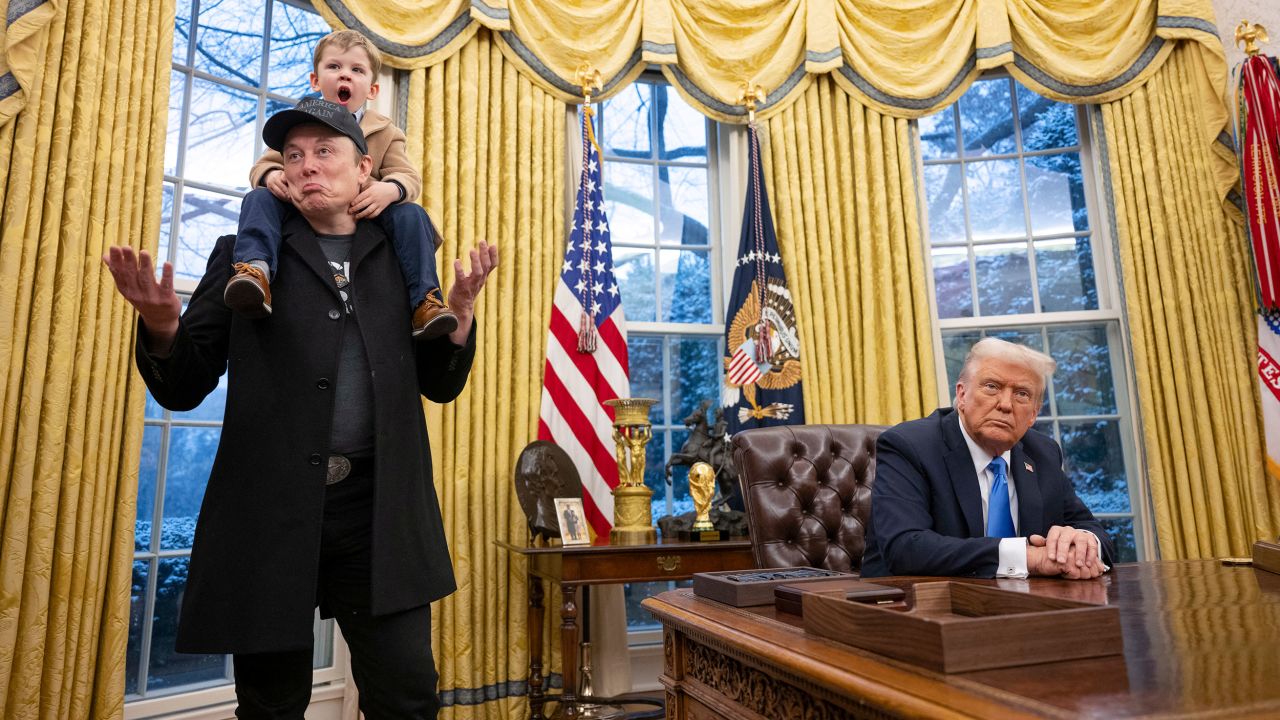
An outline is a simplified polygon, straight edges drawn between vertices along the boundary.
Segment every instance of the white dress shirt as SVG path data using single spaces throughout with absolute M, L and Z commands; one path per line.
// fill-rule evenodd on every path
M 988 467 L 994 458 L 983 449 L 971 438 L 966 429 L 963 417 L 959 417 L 959 426 L 970 453 L 977 475 L 982 507 L 983 528 L 987 528 L 990 491 L 996 479 Z M 1027 561 L 1027 538 L 1019 536 L 1011 538 L 1001 538 L 999 548 L 999 561 L 996 578 L 1025 578 L 1029 576 Z M 1010 509 L 1016 533 L 1020 534 L 1018 516 L 1018 499 L 1012 471 L 1011 451 L 1005 451 L 1002 455 L 1008 468 L 1006 485 L 1010 496 Z M 1101 544 L 1095 533 L 1095 547 L 1099 549 L 1098 561 L 1102 566 L 1104 574 L 1110 569 L 1102 560 L 1100 552 Z
M 988 467 L 994 458 L 978 445 L 967 432 L 963 418 L 959 418 L 959 426 L 970 453 L 977 475 L 982 507 L 983 528 L 987 528 L 989 501 L 990 495 L 995 479 Z M 1026 578 L 1029 574 L 1027 564 L 1027 542 L 1024 537 L 1000 538 L 999 551 L 999 561 L 996 576 L 1003 578 Z M 1002 455 L 1008 468 L 1006 485 L 1009 495 L 1009 505 L 1014 524 L 1015 534 L 1019 532 L 1017 492 L 1012 479 L 1011 451 L 1005 451 Z

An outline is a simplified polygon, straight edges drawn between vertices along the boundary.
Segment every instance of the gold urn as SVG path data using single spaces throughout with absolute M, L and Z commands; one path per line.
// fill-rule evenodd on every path
M 652 435 L 648 411 L 658 400 L 643 398 L 619 398 L 605 401 L 606 405 L 614 409 L 613 433 L 619 474 L 619 484 L 612 492 L 614 499 L 614 520 L 610 535 L 610 543 L 622 545 L 649 544 L 656 542 L 656 531 L 652 524 L 651 498 L 653 492 L 644 484 L 645 448 Z

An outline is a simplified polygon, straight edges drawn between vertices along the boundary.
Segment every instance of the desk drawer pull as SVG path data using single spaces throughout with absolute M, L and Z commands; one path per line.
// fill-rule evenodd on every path
M 674 572 L 679 569 L 682 559 L 680 555 L 664 555 L 662 556 L 657 556 L 656 561 L 660 569 L 665 572 Z

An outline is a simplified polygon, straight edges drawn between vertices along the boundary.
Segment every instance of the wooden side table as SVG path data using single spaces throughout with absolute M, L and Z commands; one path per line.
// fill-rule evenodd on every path
M 564 686 L 561 703 L 564 718 L 577 717 L 578 647 L 580 635 L 576 591 L 582 585 L 646 582 L 684 579 L 701 572 L 750 569 L 755 567 L 749 539 L 738 538 L 720 542 L 692 543 L 671 541 L 645 545 L 611 546 L 605 537 L 591 545 L 560 547 L 532 547 L 516 545 L 500 540 L 495 542 L 502 548 L 524 556 L 528 564 L 528 604 L 527 625 L 530 653 L 529 692 L 531 720 L 546 720 L 542 710 L 546 700 L 542 670 L 543 579 L 559 582 L 562 594 L 561 617 L 561 640 Z

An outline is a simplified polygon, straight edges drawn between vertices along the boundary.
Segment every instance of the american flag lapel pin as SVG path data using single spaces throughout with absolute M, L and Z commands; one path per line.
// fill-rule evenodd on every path
M 1029 472 L 1034 473 L 1034 469 L 1032 465 L 1028 462 L 1024 462 L 1024 467 L 1028 473 Z

